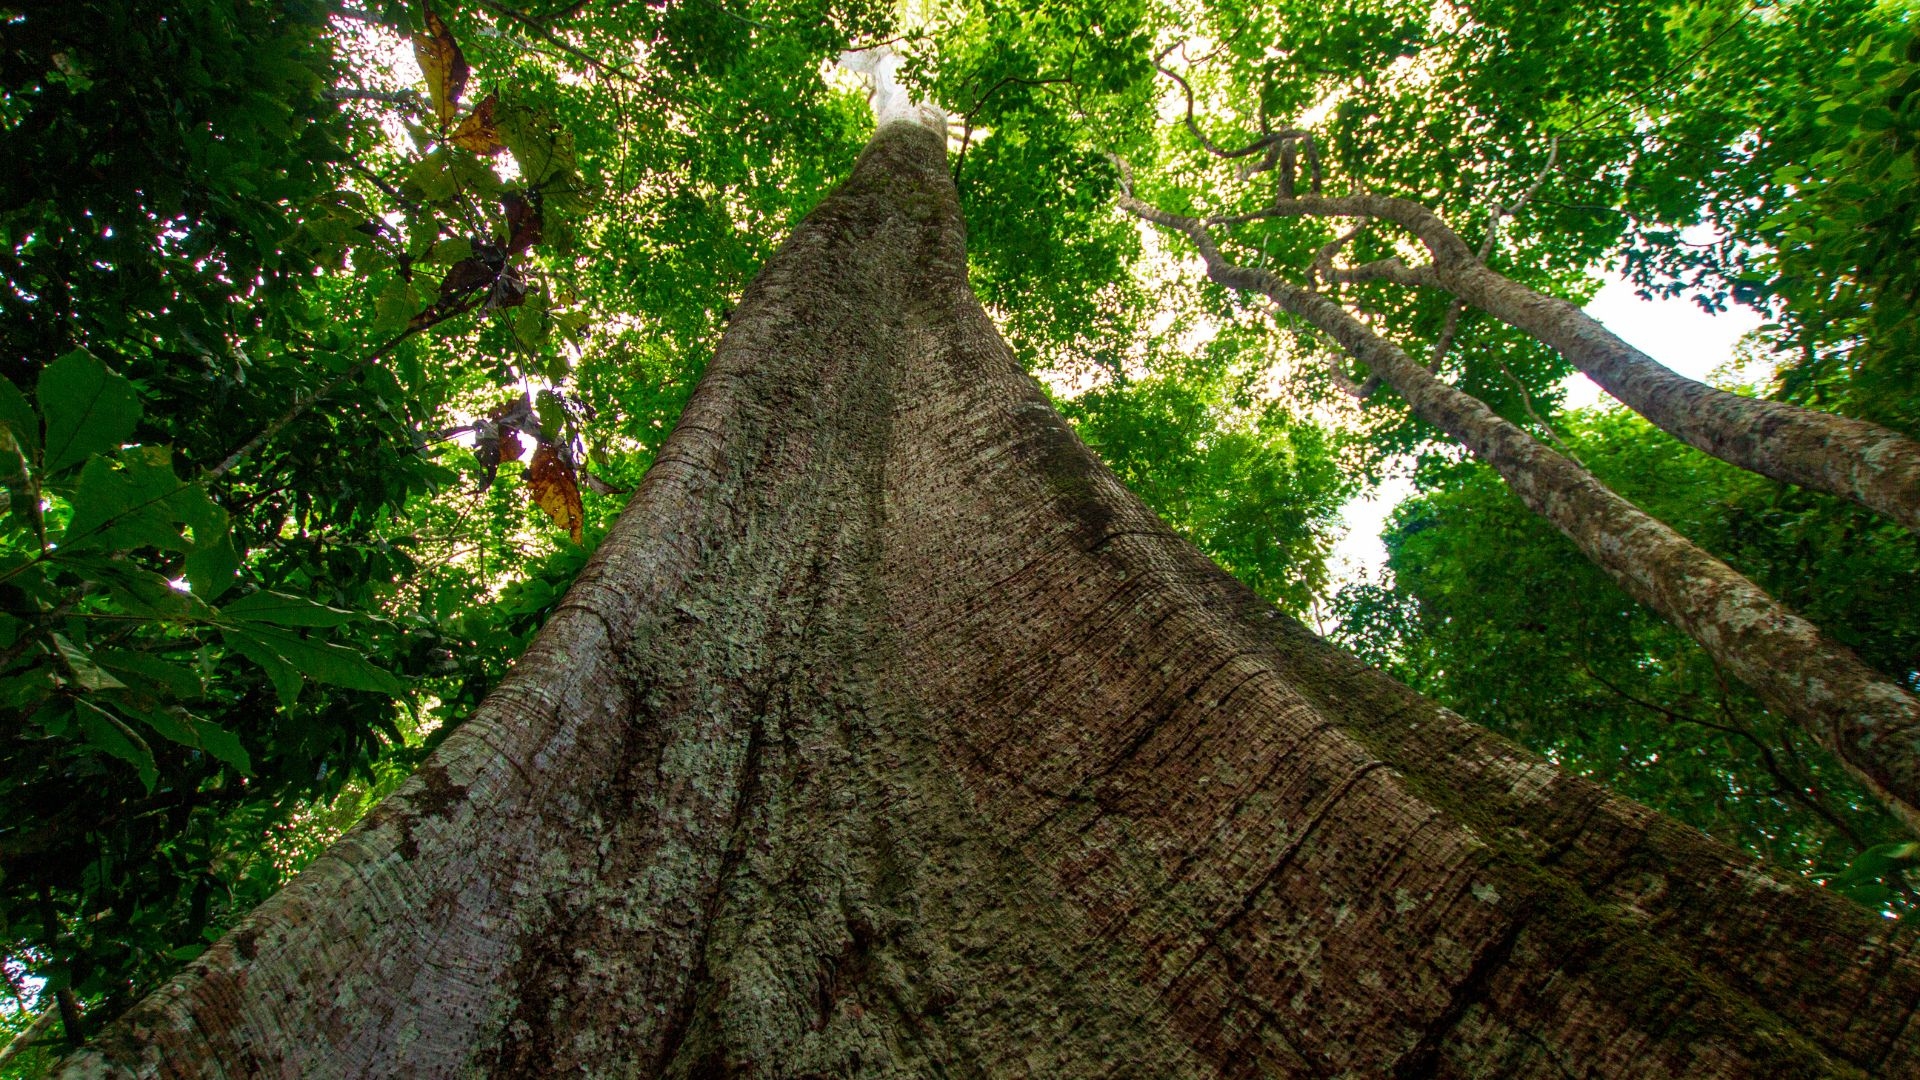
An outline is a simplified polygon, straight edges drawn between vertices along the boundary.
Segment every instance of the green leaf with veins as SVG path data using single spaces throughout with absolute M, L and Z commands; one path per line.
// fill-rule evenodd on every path
M 40 372 L 37 388 L 38 407 L 45 418 L 44 456 L 41 465 L 43 473 L 50 476 L 87 459 L 91 455 L 116 448 L 132 435 L 142 412 L 134 386 L 83 349 L 74 349 L 57 359 Z
M 263 590 L 240 598 L 220 607 L 221 616 L 232 621 L 265 623 L 286 627 L 334 627 L 365 618 L 363 613 L 327 606 L 304 598 Z

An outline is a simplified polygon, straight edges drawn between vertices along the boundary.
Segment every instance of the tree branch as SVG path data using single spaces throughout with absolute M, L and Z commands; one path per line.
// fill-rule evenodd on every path
M 1187 235 L 1206 264 L 1209 279 L 1234 290 L 1259 293 L 1329 335 L 1405 399 L 1414 415 L 1452 436 L 1500 475 L 1524 504 L 1556 526 L 1624 591 L 1668 619 L 1750 687 L 1769 708 L 1793 718 L 1915 834 L 1920 836 L 1920 754 L 1910 749 L 1920 729 L 1920 700 L 1731 568 L 1598 481 L 1592 474 L 1490 409 L 1484 402 L 1439 379 L 1334 301 L 1260 269 L 1227 262 L 1205 222 L 1170 213 L 1136 198 L 1131 168 L 1113 156 L 1123 180 L 1120 206 L 1136 216 Z M 1308 195 L 1293 203 L 1330 204 L 1390 218 L 1412 204 L 1368 195 L 1336 199 Z M 1437 223 L 1433 213 L 1417 206 L 1420 215 Z

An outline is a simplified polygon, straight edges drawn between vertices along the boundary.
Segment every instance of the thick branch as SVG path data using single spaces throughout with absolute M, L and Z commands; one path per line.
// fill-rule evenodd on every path
M 1122 205 L 1129 213 L 1188 235 L 1206 263 L 1211 281 L 1263 296 L 1332 337 L 1403 397 L 1416 415 L 1453 436 L 1502 476 L 1524 503 L 1551 522 L 1622 588 L 1686 632 L 1775 711 L 1796 720 L 1911 829 L 1920 834 L 1920 702 L 1743 577 L 1475 399 L 1440 380 L 1333 301 L 1261 270 L 1227 262 L 1204 222 L 1155 208 L 1133 196 L 1130 171 L 1123 169 Z
M 1412 286 L 1435 287 L 1439 284 L 1430 266 L 1410 266 L 1398 257 L 1393 256 L 1350 267 L 1328 266 L 1321 269 L 1322 279 L 1343 283 L 1361 283 L 1373 281 L 1386 281 Z
M 1538 292 L 1489 269 L 1466 242 L 1429 208 L 1409 200 L 1373 195 L 1334 197 L 1307 195 L 1279 201 L 1270 208 L 1210 221 L 1220 225 L 1274 217 L 1365 217 L 1386 219 L 1409 229 L 1432 253 L 1434 279 L 1452 293 L 1553 347 L 1602 388 L 1661 429 L 1704 452 L 1770 478 L 1843 496 L 1914 529 L 1920 529 L 1920 443 L 1880 426 L 1779 401 L 1742 397 L 1679 375 L 1619 338 L 1570 302 Z

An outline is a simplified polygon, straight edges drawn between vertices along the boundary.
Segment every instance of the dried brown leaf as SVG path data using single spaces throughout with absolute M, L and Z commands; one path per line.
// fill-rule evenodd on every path
M 483 476 L 475 492 L 483 492 L 489 489 L 494 482 L 501 459 L 502 449 L 501 429 L 490 421 L 482 421 L 473 426 L 476 436 L 473 453 L 483 472 Z
M 502 196 L 502 203 L 508 227 L 508 239 L 507 248 L 509 253 L 516 254 L 523 252 L 541 241 L 543 234 L 543 222 L 540 210 L 534 201 L 517 192 L 509 192 Z
M 499 266 L 480 256 L 474 256 L 457 262 L 450 267 L 440 286 L 440 301 L 443 303 L 470 295 L 477 290 L 492 283 L 499 276 Z
M 505 150 L 505 144 L 501 141 L 495 120 L 495 110 L 498 98 L 497 93 L 489 93 L 460 124 L 452 133 L 451 140 L 455 145 L 478 154 L 493 155 Z

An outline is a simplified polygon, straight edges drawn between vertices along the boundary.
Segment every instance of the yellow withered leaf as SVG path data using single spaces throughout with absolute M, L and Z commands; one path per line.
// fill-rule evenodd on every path
M 455 145 L 478 154 L 489 155 L 495 154 L 505 149 L 505 145 L 500 139 L 495 120 L 495 108 L 497 104 L 497 93 L 489 93 L 458 126 L 451 135 L 451 140 Z
M 536 450 L 528 467 L 527 482 L 535 502 L 557 526 L 567 529 L 574 542 L 579 544 L 583 539 L 584 508 L 573 469 L 562 460 L 552 445 L 542 442 Z
M 449 126 L 458 110 L 459 101 L 469 77 L 469 67 L 463 54 L 445 23 L 429 5 L 423 4 L 425 30 L 412 35 L 415 55 L 427 81 L 430 99 L 439 125 L 443 130 Z

